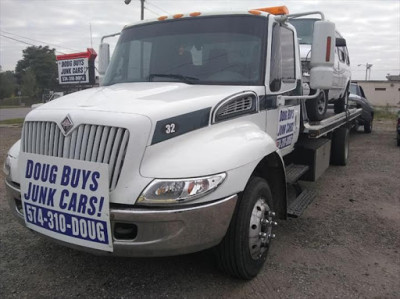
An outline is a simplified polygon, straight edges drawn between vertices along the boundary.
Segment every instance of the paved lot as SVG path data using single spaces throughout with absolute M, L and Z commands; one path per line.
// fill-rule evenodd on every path
M 31 110 L 31 108 L 7 108 L 5 109 L 0 109 L 0 121 L 4 120 L 20 118 L 25 118 L 25 117 Z
M 348 167 L 330 167 L 317 183 L 310 184 L 318 196 L 301 218 L 281 222 L 266 265 L 258 277 L 248 282 L 230 278 L 217 270 L 211 253 L 207 251 L 178 257 L 145 259 L 100 257 L 76 251 L 57 245 L 22 227 L 12 217 L 5 201 L 4 186 L 0 183 L 0 298 L 47 298 L 72 297 L 95 298 L 297 298 L 400 298 L 400 189 L 399 185 L 400 149 L 396 145 L 394 123 L 381 122 L 376 124 L 372 134 L 354 133 L 351 137 L 350 159 Z M 20 128 L 0 128 L 0 164 L 4 159 L 6 149 L 19 138 Z

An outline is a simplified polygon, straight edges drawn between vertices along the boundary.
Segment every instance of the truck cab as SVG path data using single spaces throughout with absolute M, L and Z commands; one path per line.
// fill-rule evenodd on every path
M 303 96 L 301 61 L 296 30 L 287 21 L 288 12 L 285 6 L 230 13 L 225 12 L 204 14 L 197 12 L 167 16 L 127 26 L 123 29 L 104 78 L 102 86 L 68 95 L 50 102 L 30 112 L 25 120 L 21 140 L 10 149 L 5 167 L 9 203 L 12 211 L 24 225 L 67 246 L 100 254 L 149 257 L 183 254 L 215 247 L 222 270 L 248 280 L 257 275 L 264 263 L 274 234 L 273 229 L 279 219 L 285 219 L 287 214 L 287 183 L 294 178 L 286 172 L 286 158 L 295 151 L 300 135 L 310 131 L 303 101 L 317 96 Z M 334 23 L 320 21 L 315 27 L 319 28 L 315 39 L 321 42 L 316 48 L 311 73 L 311 85 L 318 90 L 328 86 L 332 82 Z

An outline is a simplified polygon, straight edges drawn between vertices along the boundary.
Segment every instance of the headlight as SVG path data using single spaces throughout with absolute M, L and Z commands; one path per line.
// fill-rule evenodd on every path
M 10 155 L 7 155 L 6 159 L 3 166 L 3 171 L 7 177 L 10 175 L 11 163 L 11 159 Z
M 140 196 L 137 203 L 142 205 L 153 204 L 170 204 L 190 201 L 203 196 L 215 190 L 223 182 L 226 177 L 225 173 L 204 177 L 170 180 L 165 180 L 157 179 L 150 183 Z

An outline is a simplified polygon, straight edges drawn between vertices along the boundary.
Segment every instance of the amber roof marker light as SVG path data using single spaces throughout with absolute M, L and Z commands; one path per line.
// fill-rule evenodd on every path
M 201 12 L 193 12 L 191 13 L 190 14 L 191 17 L 196 17 L 201 15 Z
M 287 7 L 285 6 L 278 6 L 274 7 L 272 7 L 258 8 L 253 10 L 260 11 L 261 11 L 269 13 L 275 15 L 284 15 L 289 14 L 289 11 Z
M 249 10 L 248 12 L 251 14 L 256 15 L 260 15 L 262 12 L 259 10 Z

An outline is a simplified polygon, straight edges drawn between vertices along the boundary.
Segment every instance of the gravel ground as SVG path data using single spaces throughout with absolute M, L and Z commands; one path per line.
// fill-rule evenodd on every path
M 53 243 L 19 225 L 10 213 L 5 198 L 4 184 L 0 184 L 0 298 L 88 297 L 103 298 L 161 297 L 206 298 L 366 298 L 400 298 L 400 148 L 396 147 L 394 123 L 386 121 L 376 122 L 373 134 L 355 133 L 351 135 L 350 159 L 347 167 L 330 167 L 319 181 L 308 186 L 316 191 L 317 197 L 301 218 L 279 222 L 276 240 L 271 249 L 269 258 L 260 275 L 251 281 L 245 282 L 231 278 L 219 272 L 209 251 L 177 257 L 147 259 L 100 257 L 72 250 Z M 2 166 L 7 149 L 19 138 L 20 128 L 1 127 L 0 132 L 0 162 Z

